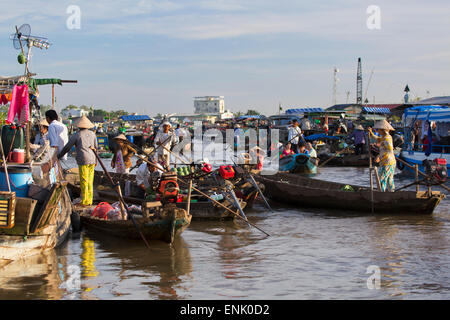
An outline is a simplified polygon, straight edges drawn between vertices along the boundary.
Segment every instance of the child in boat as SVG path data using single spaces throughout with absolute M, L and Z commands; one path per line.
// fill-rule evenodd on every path
M 288 142 L 283 149 L 283 151 L 280 157 L 280 158 L 284 158 L 283 157 L 295 154 L 295 153 L 291 148 L 291 144 L 292 143 Z
M 114 155 L 111 162 L 111 167 L 116 169 L 116 173 L 129 173 L 129 170 L 132 165 L 131 158 L 136 152 L 135 150 L 123 142 L 127 140 L 123 134 L 121 134 L 116 137 L 112 138 L 114 139 L 117 145 L 115 149 Z

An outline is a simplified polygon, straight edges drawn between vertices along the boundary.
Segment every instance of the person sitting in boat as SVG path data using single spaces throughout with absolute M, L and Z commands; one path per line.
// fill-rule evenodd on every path
M 307 142 L 305 147 L 308 155 L 311 157 L 309 158 L 317 158 L 317 154 L 316 150 L 315 150 L 310 142 Z
M 249 150 L 249 153 L 252 159 L 256 159 L 253 161 L 256 162 L 254 169 L 251 171 L 254 173 L 259 173 L 263 168 L 264 156 L 264 152 L 260 147 L 256 146 Z
M 159 164 L 152 165 L 147 162 L 143 162 L 139 167 L 136 173 L 136 183 L 139 188 L 139 192 L 137 195 L 138 198 L 144 199 L 148 193 L 153 192 L 154 189 L 157 188 L 160 179 L 163 172 L 163 167 Z
M 172 147 L 176 144 L 176 137 L 174 133 L 170 131 L 171 127 L 170 123 L 166 121 L 162 125 L 162 130 L 158 131 L 154 141 L 155 146 L 158 150 L 158 158 L 160 162 L 164 163 L 164 167 L 168 170 L 170 170 L 170 151 Z
M 280 154 L 280 158 L 284 158 L 283 157 L 295 154 L 295 153 L 291 148 L 291 143 L 289 142 L 284 146 L 281 156 Z
M 122 134 L 121 134 L 113 138 L 116 144 L 116 146 L 113 157 L 111 163 L 111 167 L 116 169 L 116 173 L 120 173 L 121 174 L 125 173 L 129 173 L 129 170 L 132 165 L 131 157 L 137 152 L 123 141 L 127 141 L 126 137 Z
M 355 154 L 358 155 L 363 154 L 364 152 L 365 140 L 365 136 L 364 129 L 362 125 L 358 125 L 355 129 L 348 137 L 349 138 L 354 138 Z
M 47 144 L 49 144 L 48 131 L 49 123 L 44 119 L 40 121 L 39 126 L 39 131 L 36 135 L 35 137 L 34 144 L 29 145 L 31 149 L 35 152 L 42 147 L 43 147 Z
M 369 135 L 374 139 L 380 144 L 379 150 L 379 154 L 375 161 L 380 164 L 379 171 L 381 186 L 382 191 L 385 192 L 387 190 L 393 192 L 395 191 L 394 179 L 394 175 L 396 166 L 396 161 L 394 153 L 393 142 L 391 135 L 390 136 L 389 131 L 394 131 L 394 128 L 385 120 L 381 120 L 376 123 L 374 127 L 380 133 L 380 137 L 376 136 L 372 131 L 372 128 L 369 127 Z
M 302 154 L 307 154 L 306 145 L 305 143 L 301 142 L 300 142 L 298 146 L 298 150 L 299 152 L 297 153 Z
M 91 129 L 95 127 L 90 120 L 84 115 L 83 115 L 76 125 L 78 127 L 79 131 L 72 135 L 68 142 L 58 154 L 58 159 L 61 159 L 75 144 L 76 156 L 76 161 L 79 167 L 80 185 L 82 202 L 81 203 L 82 206 L 91 206 L 93 202 L 93 189 L 94 171 L 97 161 L 95 154 L 91 148 L 98 149 L 97 138 L 95 133 Z

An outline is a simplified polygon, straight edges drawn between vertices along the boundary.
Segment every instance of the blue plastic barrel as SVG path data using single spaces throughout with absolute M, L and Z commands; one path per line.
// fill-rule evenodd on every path
M 127 135 L 126 138 L 132 143 L 134 143 L 134 136 L 130 135 Z
M 10 182 L 11 190 L 16 192 L 16 197 L 27 197 L 28 195 L 29 184 L 33 183 L 31 168 L 27 167 L 17 166 L 8 166 L 8 173 Z M 5 172 L 3 165 L 0 169 L 0 191 L 9 191 Z

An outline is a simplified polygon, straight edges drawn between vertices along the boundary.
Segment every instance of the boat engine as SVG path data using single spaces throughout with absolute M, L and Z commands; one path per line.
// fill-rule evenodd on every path
M 163 173 L 161 179 L 158 191 L 161 195 L 161 199 L 162 203 L 175 202 L 177 202 L 177 200 L 179 192 L 179 186 L 177 180 L 177 174 L 172 172 L 170 173 Z
M 433 160 L 429 160 L 427 159 L 423 160 L 423 164 L 425 171 L 425 173 L 429 176 L 431 181 L 428 182 L 436 184 L 441 184 L 446 182 L 448 176 L 447 167 L 447 163 L 446 159 L 437 158 Z

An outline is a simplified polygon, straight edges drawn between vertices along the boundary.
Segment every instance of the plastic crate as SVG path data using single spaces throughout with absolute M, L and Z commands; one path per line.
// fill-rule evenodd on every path
M 16 197 L 15 192 L 8 192 L 0 191 L 0 228 L 6 229 L 10 229 L 14 227 L 15 223 L 15 213 Z

